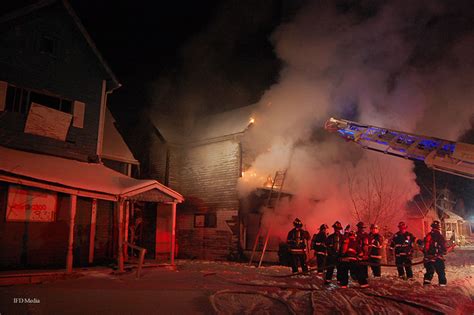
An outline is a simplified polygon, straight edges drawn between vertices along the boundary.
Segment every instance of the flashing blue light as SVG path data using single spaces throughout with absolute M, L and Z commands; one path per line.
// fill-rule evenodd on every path
M 439 146 L 440 142 L 440 141 L 429 139 L 424 139 L 426 140 L 422 140 L 419 144 L 419 148 L 422 149 L 426 149 L 430 151 L 434 150 L 435 149 Z
M 455 148 L 455 143 L 451 143 L 443 145 L 442 150 L 446 151 L 452 154 L 454 152 Z
M 346 130 L 338 130 L 338 134 L 339 133 L 345 138 L 352 139 L 353 141 L 354 137 L 354 132 Z

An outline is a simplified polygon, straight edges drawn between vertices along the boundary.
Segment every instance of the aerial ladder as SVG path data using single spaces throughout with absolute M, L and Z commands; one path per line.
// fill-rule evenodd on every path
M 474 180 L 474 145 L 460 142 L 455 142 L 447 140 L 379 127 L 359 123 L 342 119 L 330 118 L 326 122 L 324 127 L 327 131 L 337 133 L 347 141 L 352 141 L 363 147 L 363 148 L 416 161 L 423 161 L 429 168 L 443 172 L 460 176 Z
M 274 210 L 277 206 L 280 200 L 282 191 L 286 176 L 286 170 L 281 171 L 277 171 L 272 181 L 272 185 L 264 207 L 267 209 L 271 209 Z M 251 265 L 262 233 L 264 229 L 261 224 L 261 220 L 260 218 L 259 228 L 255 240 L 253 247 L 251 256 L 249 261 L 249 265 Z M 271 223 L 267 230 L 263 247 L 261 255 L 259 262 L 258 267 L 260 267 L 262 263 L 268 243 L 271 231 Z

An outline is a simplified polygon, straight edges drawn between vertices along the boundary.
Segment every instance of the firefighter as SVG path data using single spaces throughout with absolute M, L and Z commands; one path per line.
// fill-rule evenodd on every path
M 372 272 L 374 277 L 381 277 L 381 266 L 380 266 L 382 258 L 382 254 L 383 236 L 379 232 L 379 228 L 377 224 L 372 224 L 370 228 L 369 239 L 369 253 L 368 257 Z
M 324 270 L 327 255 L 326 240 L 328 236 L 328 227 L 326 224 L 322 224 L 319 229 L 319 233 L 313 235 L 311 243 L 311 249 L 313 249 L 317 260 L 317 271 L 319 275 L 322 275 Z
M 412 263 L 413 247 L 415 243 L 416 239 L 414 235 L 407 231 L 407 226 L 403 221 L 398 224 L 399 231 L 395 233 L 391 241 L 390 246 L 395 255 L 395 261 L 397 268 L 398 274 L 400 278 L 411 279 L 413 278 Z
M 303 272 L 307 272 L 308 268 L 306 264 L 307 255 L 306 254 L 306 244 L 310 238 L 310 234 L 306 231 L 302 229 L 303 225 L 300 219 L 296 218 L 293 223 L 294 227 L 288 234 L 287 239 L 287 244 L 288 244 L 291 257 L 291 262 L 292 272 L 294 273 L 298 272 L 298 265 L 300 264 Z
M 358 222 L 356 235 L 357 249 L 358 262 L 362 262 L 364 264 L 357 264 L 357 271 L 356 276 L 359 283 L 362 287 L 368 287 L 368 265 L 365 263 L 368 261 L 369 239 L 368 235 L 365 231 L 366 227 L 363 222 Z
M 438 276 L 439 286 L 446 286 L 447 282 L 445 271 L 445 265 L 443 256 L 447 253 L 446 242 L 444 237 L 440 231 L 440 221 L 434 221 L 431 225 L 432 230 L 428 233 L 424 239 L 424 246 L 423 250 L 424 254 L 424 265 L 426 272 L 424 275 L 424 280 L 423 284 L 426 285 L 432 284 L 431 283 L 435 270 Z
M 333 276 L 334 271 L 338 264 L 339 255 L 343 237 L 341 233 L 342 229 L 343 229 L 341 223 L 337 220 L 332 226 L 335 232 L 327 237 L 325 242 L 326 244 L 327 255 L 326 260 L 326 271 L 325 280 L 324 284 L 328 285 L 331 281 Z M 339 269 L 337 272 L 337 280 L 339 280 Z
M 349 280 L 349 272 L 354 279 L 352 280 L 356 280 L 364 287 L 369 286 L 365 283 L 361 282 L 362 277 L 361 276 L 360 266 L 358 265 L 359 257 L 359 241 L 357 236 L 355 232 L 347 230 L 344 235 L 343 240 L 340 251 L 340 256 L 338 268 L 338 278 L 340 282 L 340 288 L 347 288 Z

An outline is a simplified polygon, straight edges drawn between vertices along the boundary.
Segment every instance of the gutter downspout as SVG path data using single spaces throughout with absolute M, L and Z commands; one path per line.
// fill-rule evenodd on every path
M 99 121 L 98 132 L 97 143 L 96 154 L 100 163 L 102 154 L 103 144 L 104 127 L 105 121 L 105 114 L 107 99 L 107 95 L 108 91 L 106 91 L 106 81 L 102 79 L 102 88 L 101 93 L 100 108 Z
M 122 84 L 118 84 L 118 86 L 113 88 L 109 90 L 107 90 L 107 85 L 106 80 L 102 80 L 101 98 L 100 103 L 100 112 L 99 119 L 98 134 L 97 143 L 96 154 L 99 160 L 99 162 L 101 162 L 103 146 L 103 142 L 105 122 L 105 113 L 107 106 L 107 101 L 108 95 L 113 93 L 114 90 L 120 88 Z

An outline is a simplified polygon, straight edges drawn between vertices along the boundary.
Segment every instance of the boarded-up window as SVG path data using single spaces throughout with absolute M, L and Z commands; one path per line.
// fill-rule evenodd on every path
M 6 216 L 6 220 L 8 221 L 51 222 L 55 220 L 57 207 L 57 194 L 55 193 L 44 190 L 28 188 L 17 185 L 10 185 L 8 193 L 8 198 Z
M 33 134 L 65 141 L 72 119 L 72 115 L 40 105 L 32 102 L 25 127 L 25 133 Z

